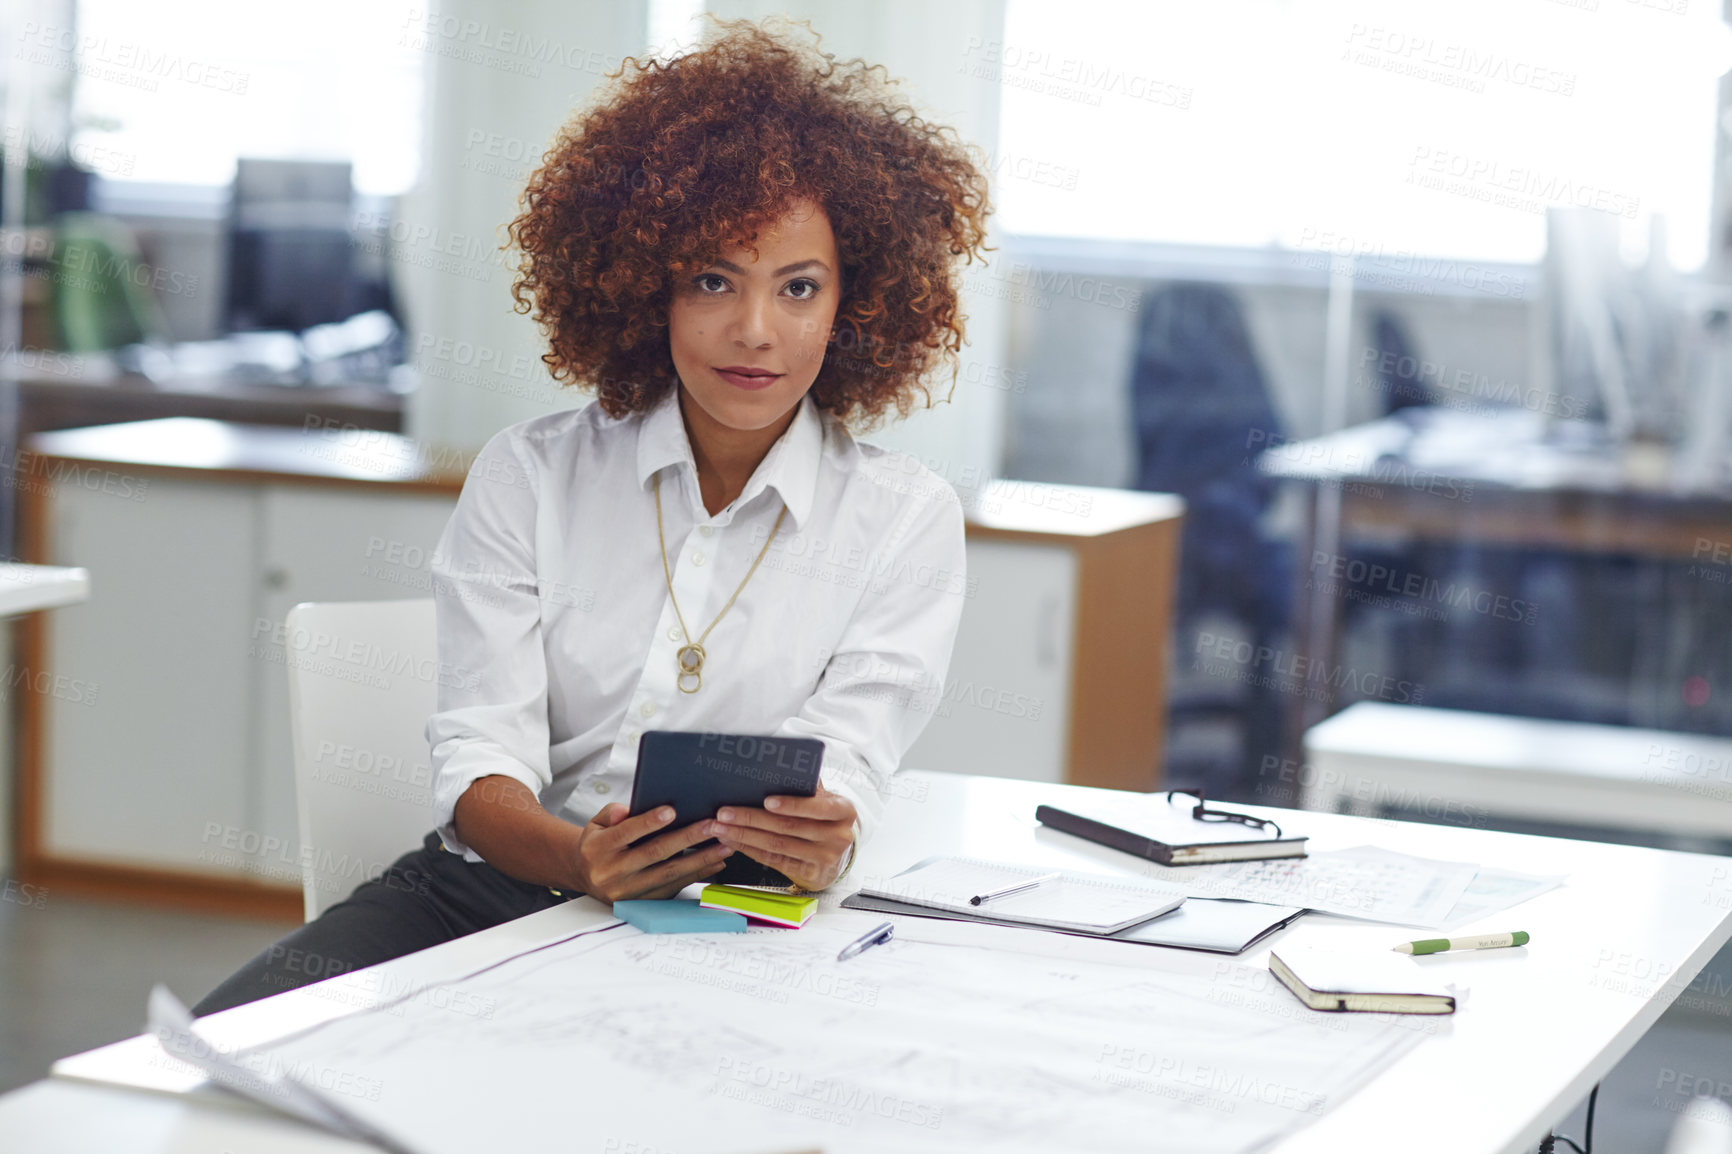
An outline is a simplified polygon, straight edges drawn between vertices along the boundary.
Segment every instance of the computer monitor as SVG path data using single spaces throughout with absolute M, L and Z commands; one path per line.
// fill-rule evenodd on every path
M 1664 268 L 1663 250 L 1651 253 L 1648 269 L 1629 268 L 1620 253 L 1620 223 L 1618 217 L 1588 207 L 1550 208 L 1547 212 L 1547 248 L 1543 268 L 1543 296 L 1535 313 L 1542 327 L 1534 349 L 1540 358 L 1536 377 L 1561 396 L 1557 410 L 1587 415 L 1602 422 L 1616 439 L 1671 433 L 1676 425 L 1676 346 L 1677 306 L 1666 291 L 1666 281 L 1655 272 Z M 1653 244 L 1663 245 L 1663 235 L 1657 231 Z
M 317 324 L 341 321 L 356 311 L 352 300 L 351 165 L 346 161 L 312 161 L 241 158 L 238 162 L 231 205 L 226 322 L 230 331 L 277 329 L 298 332 Z

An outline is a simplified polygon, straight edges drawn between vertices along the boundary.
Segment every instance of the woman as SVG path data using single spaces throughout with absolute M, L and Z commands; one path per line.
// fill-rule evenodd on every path
M 196 1006 L 199 1015 L 427 947 L 587 893 L 601 900 L 671 896 L 741 853 L 817 890 L 840 878 L 880 817 L 885 783 L 937 704 L 963 602 L 963 520 L 954 491 L 908 457 L 855 442 L 847 431 L 911 409 L 927 376 L 961 348 L 955 260 L 981 251 L 988 205 L 984 177 L 952 133 L 918 119 L 871 70 L 736 21 L 712 45 L 666 63 L 629 61 L 602 102 L 563 130 L 530 182 L 510 234 L 523 253 L 513 298 L 546 332 L 553 376 L 597 390 L 598 404 L 519 423 L 495 435 L 479 453 L 433 561 L 440 663 L 472 675 L 442 679 L 429 725 L 437 828 L 420 848 L 260 955 Z M 826 744 L 816 796 L 775 798 L 681 827 L 669 809 L 626 816 L 638 737 L 645 728 L 809 736 Z

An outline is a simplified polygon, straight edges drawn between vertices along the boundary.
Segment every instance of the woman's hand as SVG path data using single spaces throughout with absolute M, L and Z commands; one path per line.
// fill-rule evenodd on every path
M 806 890 L 821 890 L 836 880 L 852 840 L 856 809 L 849 800 L 820 787 L 814 797 L 773 796 L 766 799 L 763 807 L 723 807 L 714 821 L 700 824 L 725 847 L 738 850 L 753 860 L 778 870 Z
M 583 828 L 575 847 L 573 869 L 585 894 L 610 903 L 617 900 L 671 897 L 686 886 L 717 873 L 734 850 L 723 844 L 683 858 L 675 854 L 709 838 L 708 823 L 700 821 L 658 835 L 632 849 L 631 842 L 666 829 L 676 812 L 666 805 L 632 818 L 626 805 L 615 803 L 604 808 Z

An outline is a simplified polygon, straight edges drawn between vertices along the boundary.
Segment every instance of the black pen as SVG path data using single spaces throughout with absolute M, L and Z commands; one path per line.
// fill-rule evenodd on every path
M 838 961 L 847 960 L 872 947 L 889 941 L 893 932 L 893 924 L 885 921 L 861 937 L 843 948 L 836 957 Z

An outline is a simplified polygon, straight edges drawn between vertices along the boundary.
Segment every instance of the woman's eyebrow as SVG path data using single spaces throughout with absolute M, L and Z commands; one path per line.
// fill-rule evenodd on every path
M 777 276 L 782 276 L 809 266 L 815 266 L 825 271 L 830 271 L 828 263 L 816 258 L 810 258 L 786 265 L 776 270 L 772 275 Z M 742 275 L 746 275 L 745 270 L 739 266 L 724 259 L 718 259 L 713 262 L 713 267 L 721 267 L 729 271 Z

